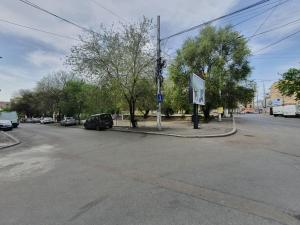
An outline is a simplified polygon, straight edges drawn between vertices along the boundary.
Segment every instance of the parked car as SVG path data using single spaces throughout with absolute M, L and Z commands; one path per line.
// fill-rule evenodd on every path
M 11 121 L 9 120 L 0 120 L 0 130 L 6 131 L 11 130 L 13 129 L 13 125 Z
M 54 123 L 54 122 L 53 118 L 49 117 L 45 117 L 41 119 L 40 122 L 41 124 L 45 124 Z
M 70 126 L 78 124 L 77 123 L 77 121 L 72 117 L 65 117 L 64 119 L 60 121 L 60 124 L 63 126 Z
M 40 123 L 41 119 L 42 118 L 34 118 L 34 116 L 31 120 L 32 123 Z
M 90 129 L 99 130 L 108 128 L 112 128 L 113 126 L 113 120 L 110 114 L 96 114 L 91 116 L 85 121 L 84 125 L 85 129 Z
M 11 111 L 13 112 L 0 112 L 0 120 L 7 120 L 11 121 L 12 124 L 14 128 L 17 128 L 19 124 L 19 121 L 18 116 L 16 111 Z

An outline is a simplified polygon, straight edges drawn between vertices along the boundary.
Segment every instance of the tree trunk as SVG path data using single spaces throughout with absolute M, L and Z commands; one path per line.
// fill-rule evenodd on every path
M 148 113 L 149 115 L 150 110 L 145 110 L 144 116 L 143 114 L 144 119 L 147 119 L 148 117 Z
M 137 126 L 135 118 L 135 101 L 132 97 L 129 102 L 130 115 L 130 119 L 132 127 L 132 128 L 136 128 Z
M 210 118 L 210 107 L 207 105 L 206 105 L 203 107 L 204 119 L 207 123 L 208 122 Z

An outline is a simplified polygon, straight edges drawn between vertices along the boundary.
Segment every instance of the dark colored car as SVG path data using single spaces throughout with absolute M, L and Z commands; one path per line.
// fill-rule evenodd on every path
M 85 129 L 90 129 L 99 130 L 108 128 L 112 128 L 113 126 L 113 120 L 110 114 L 96 114 L 91 116 L 85 121 L 84 125 Z

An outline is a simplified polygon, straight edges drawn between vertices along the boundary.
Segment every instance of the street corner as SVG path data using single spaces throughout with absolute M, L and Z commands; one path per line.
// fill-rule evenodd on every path
M 129 126 L 125 126 L 120 125 L 115 127 L 111 129 L 112 131 L 133 133 L 142 134 L 157 135 L 173 137 L 182 138 L 213 138 L 224 137 L 233 135 L 237 133 L 236 123 L 234 118 L 229 118 L 220 122 L 213 120 L 208 123 L 201 123 L 198 129 L 193 129 L 191 123 L 187 121 L 166 121 L 162 123 L 162 128 L 160 131 L 153 122 L 147 121 L 141 122 L 135 129 Z
M 0 150 L 6 148 L 11 147 L 17 145 L 21 143 L 19 139 L 18 139 L 12 135 L 6 132 L 0 131 Z

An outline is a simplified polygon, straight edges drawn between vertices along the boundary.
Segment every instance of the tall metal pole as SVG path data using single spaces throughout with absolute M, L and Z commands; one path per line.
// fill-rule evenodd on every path
M 264 108 L 266 108 L 266 98 L 265 85 L 264 81 L 263 80 L 263 90 L 264 104 Z
M 159 96 L 161 96 L 161 60 L 161 56 L 160 41 L 161 43 L 160 36 L 160 16 L 157 16 L 157 61 L 156 70 L 157 88 L 157 97 L 159 100 Z M 157 112 L 157 126 L 158 130 L 161 130 L 161 102 L 162 101 L 158 100 Z

